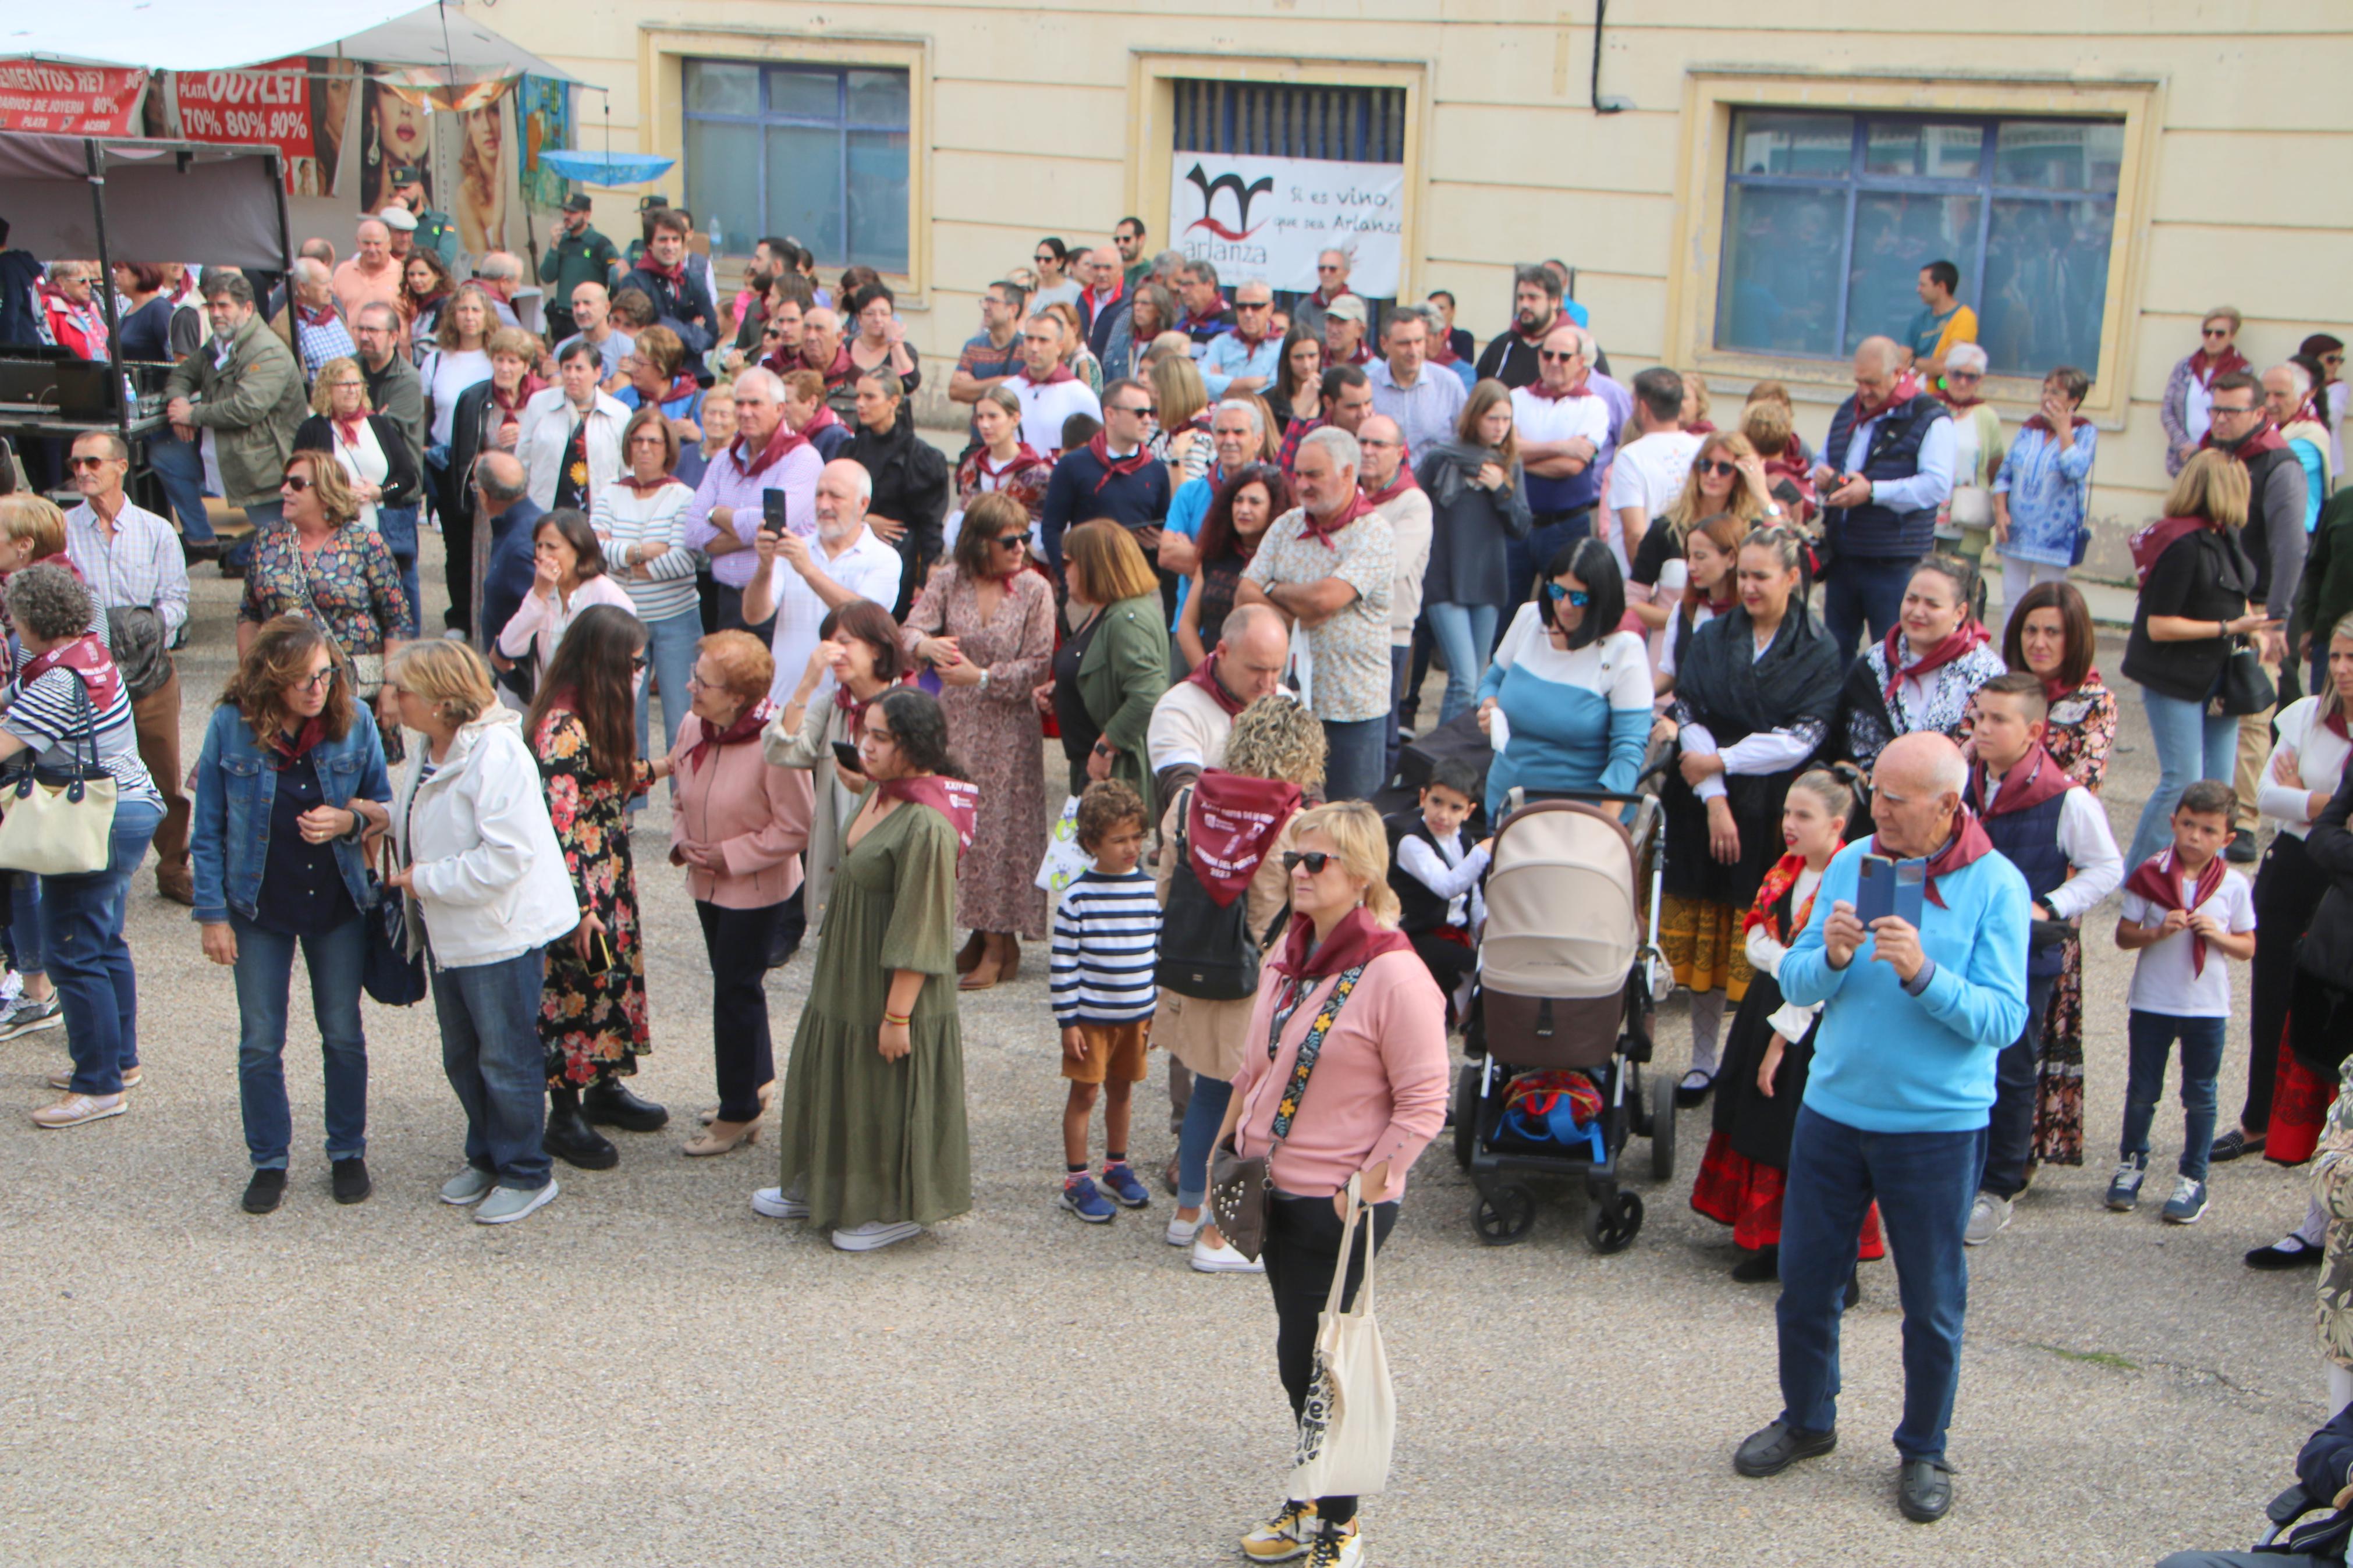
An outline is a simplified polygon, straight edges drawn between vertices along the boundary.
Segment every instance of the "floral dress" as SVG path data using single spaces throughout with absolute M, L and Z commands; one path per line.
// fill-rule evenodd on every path
M 652 781 L 649 764 L 638 760 L 628 784 L 593 770 L 586 729 L 575 712 L 558 707 L 546 714 L 532 737 L 554 827 L 581 907 L 595 913 L 607 929 L 584 960 L 569 936 L 549 944 L 540 1025 L 549 1085 L 577 1088 L 637 1072 L 635 1058 L 650 1051 L 638 903 L 627 817 L 629 801 L 644 794 Z
M 2081 938 L 2070 935 L 2062 944 L 2063 968 L 2054 984 L 2042 1037 L 2032 1159 L 2038 1163 L 2080 1166 L 2083 1163 L 2083 973 Z M 2063 769 L 2085 787 L 2096 790 L 2103 782 L 2119 720 L 2116 700 L 2093 671 L 2080 689 L 2051 706 L 2046 748 Z
M 316 552 L 306 554 L 293 527 L 278 527 L 258 531 L 237 619 L 259 625 L 289 614 L 319 623 L 343 654 L 354 662 L 369 659 L 356 695 L 372 706 L 381 689 L 380 658 L 407 623 L 410 610 L 399 569 L 381 534 L 353 522 L 334 530 Z M 400 728 L 377 719 L 388 764 L 400 763 L 405 757 Z

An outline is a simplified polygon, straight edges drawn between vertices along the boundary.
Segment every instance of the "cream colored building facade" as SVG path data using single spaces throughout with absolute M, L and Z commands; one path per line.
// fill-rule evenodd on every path
M 826 5 L 822 0 L 671 0 L 657 11 L 613 0 L 501 0 L 489 16 L 501 32 L 609 92 L 612 145 L 683 160 L 658 186 L 675 198 L 743 174 L 758 137 L 772 195 L 783 166 L 834 132 L 702 124 L 695 116 L 766 67 L 776 103 L 841 71 L 845 122 L 877 81 L 882 132 L 846 132 L 841 199 L 892 256 L 891 278 L 935 399 L 987 282 L 1027 262 L 1040 235 L 1100 245 L 1120 216 L 1139 214 L 1165 247 L 1173 153 L 1199 82 L 1225 84 L 1233 103 L 1292 105 L 1332 89 L 1393 119 L 1381 156 L 1402 165 L 1401 296 L 1449 289 L 1481 344 L 1508 321 L 1512 263 L 1561 257 L 1620 378 L 1653 362 L 1702 372 L 1734 417 L 1746 385 L 1769 375 L 1792 386 L 1806 438 L 1818 444 L 1846 384 L 1841 342 L 1905 309 L 1925 242 L 2002 276 L 1963 282 L 2002 343 L 1992 395 L 2014 427 L 2052 355 L 2063 352 L 2095 379 L 2085 410 L 2099 426 L 2094 569 L 2121 567 L 2124 534 L 2155 513 L 2166 483 L 2158 399 L 2208 308 L 2232 302 L 2247 315 L 2240 344 L 2260 370 L 2318 331 L 2353 339 L 2353 232 L 2344 202 L 2353 168 L 2353 8 L 2341 0 L 2052 5 L 2012 0 L 1942 10 L 1838 0 L 1778 10 L 1712 0 L 1661 0 L 1612 9 L 1597 41 L 1593 2 L 1260 0 L 1182 7 L 1154 0 L 1105 7 L 979 0 Z M 784 224 L 741 211 L 723 214 L 728 254 Z M 626 240 L 636 193 L 597 193 L 600 226 Z M 585 146 L 603 136 L 603 102 L 589 92 L 575 110 Z

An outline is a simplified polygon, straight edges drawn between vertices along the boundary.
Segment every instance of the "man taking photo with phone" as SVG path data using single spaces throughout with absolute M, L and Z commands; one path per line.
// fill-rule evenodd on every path
M 1894 1439 L 1900 1457 L 1897 1505 L 1915 1522 L 1935 1522 L 1950 1509 L 1952 1491 L 1944 1447 L 1957 1392 L 1967 1289 L 1964 1235 L 1985 1159 L 1998 1055 L 2024 1028 L 2031 905 L 2028 884 L 1961 803 L 1968 773 L 1959 748 L 1939 732 L 1921 731 L 1897 738 L 1880 754 L 1873 776 L 1873 836 L 1847 846 L 1828 867 L 1809 922 L 1782 963 L 1778 981 L 1792 1005 L 1823 1004 L 1811 1070 L 1797 1118 L 1784 1196 L 1778 1320 L 1782 1414 L 1739 1446 L 1733 1461 L 1739 1474 L 1762 1479 L 1835 1447 L 1841 1312 L 1856 1299 L 1854 1268 L 1864 1214 L 1875 1197 L 1896 1262 L 1905 1333 L 1905 1408 Z M 1919 861 L 1918 920 L 1861 907 L 1866 859 L 1892 910 L 1908 902 L 1897 886 Z

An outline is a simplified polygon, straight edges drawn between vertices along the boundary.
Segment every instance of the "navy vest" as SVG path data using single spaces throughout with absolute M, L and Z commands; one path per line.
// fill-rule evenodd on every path
M 1437 853 L 1439 847 L 1418 806 L 1384 817 L 1390 850 L 1389 885 L 1399 900 L 1401 910 L 1398 930 L 1409 935 L 1430 933 L 1445 928 L 1451 900 L 1440 896 L 1398 865 L 1397 850 L 1406 837 L 1419 837 Z M 1439 852 L 1441 864 L 1448 858 Z
M 2010 860 L 2026 879 L 2031 899 L 2039 902 L 2065 881 L 2073 868 L 2058 842 L 2059 823 L 2069 791 L 2063 791 L 2031 807 L 1980 819 L 1993 847 Z M 2056 975 L 2062 969 L 2062 944 L 2030 945 L 2027 972 L 2031 978 Z
M 1873 503 L 1852 508 L 1826 510 L 1825 526 L 1833 554 L 1862 559 L 1915 560 L 1932 552 L 1936 507 L 1900 510 Z M 1861 474 L 1875 481 L 1901 480 L 1916 476 L 1921 446 L 1935 421 L 1950 417 L 1948 411 L 1937 398 L 1923 395 L 1881 417 L 1866 450 Z M 1857 414 L 1854 397 L 1840 405 L 1819 459 L 1843 473 Z
M 2284 447 L 2261 453 L 2242 462 L 2250 479 L 2249 516 L 2246 526 L 2240 531 L 2241 544 L 2256 568 L 2256 581 L 2250 592 L 2251 607 L 2263 607 L 2270 595 L 2272 584 L 2271 543 L 2263 499 L 2274 470 L 2281 462 L 2295 467 L 2301 466 L 2292 448 Z

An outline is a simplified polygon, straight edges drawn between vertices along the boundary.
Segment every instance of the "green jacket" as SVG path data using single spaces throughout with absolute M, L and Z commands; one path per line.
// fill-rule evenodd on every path
M 2317 649 L 2324 650 L 2331 631 L 2347 615 L 2353 615 L 2353 488 L 2338 490 L 2323 507 L 2310 539 L 2295 600 L 2290 632 L 2291 641 L 2307 631 L 2313 635 Z
M 570 312 L 572 292 L 581 282 L 608 283 L 610 271 L 618 263 L 618 253 L 612 241 L 591 226 L 575 237 L 560 231 L 552 244 L 541 254 L 537 270 L 540 282 L 553 286 L 548 308 Z
M 1134 786 L 1145 802 L 1147 824 L 1158 822 L 1146 744 L 1147 731 L 1154 707 L 1168 687 L 1168 637 L 1159 598 L 1155 593 L 1122 601 L 1107 607 L 1077 673 L 1079 691 L 1087 711 L 1102 727 L 1103 742 L 1114 751 L 1111 774 Z M 1071 791 L 1082 792 L 1088 780 L 1082 765 L 1072 765 Z
M 450 269 L 456 269 L 459 254 L 459 234 L 455 224 L 449 216 L 428 207 L 416 214 L 417 226 L 412 241 L 413 245 L 433 250 Z
M 257 310 L 237 332 L 227 363 L 216 366 L 209 341 L 173 368 L 167 380 L 167 395 L 190 397 L 195 426 L 214 431 L 225 499 L 235 507 L 263 505 L 275 501 L 296 432 L 310 413 L 308 392 L 299 361 Z

